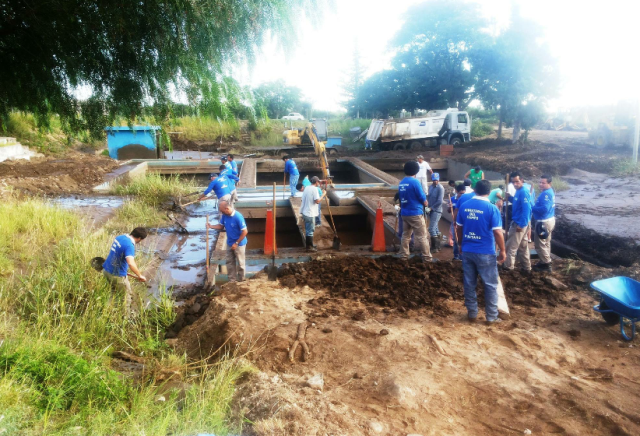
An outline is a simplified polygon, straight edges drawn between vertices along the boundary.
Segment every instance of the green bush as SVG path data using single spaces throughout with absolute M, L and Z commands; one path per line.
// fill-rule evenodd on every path
M 481 121 L 482 120 L 476 119 L 478 120 L 472 120 L 471 136 L 475 138 L 481 138 L 489 135 L 493 133 L 494 131 L 492 126 Z

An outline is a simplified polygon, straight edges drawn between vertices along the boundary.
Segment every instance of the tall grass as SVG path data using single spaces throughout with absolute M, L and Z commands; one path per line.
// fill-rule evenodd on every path
M 240 137 L 240 128 L 238 123 L 234 120 L 225 121 L 205 116 L 200 117 L 190 116 L 186 116 L 173 119 L 170 127 L 175 130 L 183 133 L 182 138 L 190 140 L 214 140 L 219 138 Z
M 185 178 L 184 179 L 177 175 L 166 178 L 156 173 L 152 173 L 134 180 L 125 185 L 118 185 L 112 190 L 112 194 L 117 195 L 124 195 L 135 196 L 147 204 L 156 207 L 176 197 L 182 196 L 197 191 L 197 185 L 193 179 Z
M 9 259 L 31 258 L 25 273 L 0 276 L 0 410 L 4 418 L 0 424 L 9 434 L 39 435 L 43 434 L 140 435 L 193 434 L 203 431 L 221 433 L 238 429 L 239 424 L 229 419 L 230 402 L 235 383 L 248 369 L 246 361 L 231 358 L 223 359 L 213 366 L 189 363 L 183 356 L 173 354 L 164 342 L 164 332 L 175 316 L 171 302 L 164 296 L 158 304 L 143 310 L 138 318 L 129 321 L 124 315 L 123 296 L 115 294 L 99 273 L 89 267 L 91 258 L 106 253 L 114 235 L 102 230 L 87 232 L 88 227 L 80 216 L 37 200 L 29 200 L 23 205 L 16 198 L 8 198 L 0 207 L 0 239 L 12 247 Z M 148 358 L 144 377 L 136 381 L 111 371 L 109 355 L 116 349 Z M 184 396 L 175 390 L 164 393 L 163 401 L 158 400 L 159 375 L 168 370 L 184 383 Z M 140 298 L 147 293 L 144 284 L 132 282 Z M 143 271 L 151 257 L 137 256 L 138 263 Z M 15 240 L 29 237 L 28 242 Z

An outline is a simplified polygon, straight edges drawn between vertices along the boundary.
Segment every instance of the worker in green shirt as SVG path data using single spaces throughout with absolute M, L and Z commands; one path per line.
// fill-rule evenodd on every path
M 499 187 L 492 190 L 491 190 L 490 194 L 488 198 L 490 202 L 491 203 L 495 205 L 501 210 L 503 202 L 503 193 L 504 187 L 503 185 L 499 185 Z
M 480 166 L 479 165 L 474 168 L 469 170 L 465 175 L 464 178 L 468 178 L 472 181 L 471 187 L 474 188 L 478 181 L 483 180 L 484 180 L 484 172 L 482 171 Z

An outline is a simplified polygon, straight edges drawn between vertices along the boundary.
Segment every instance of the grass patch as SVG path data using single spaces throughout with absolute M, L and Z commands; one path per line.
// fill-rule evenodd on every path
M 175 317 L 172 301 L 165 295 L 134 320 L 126 320 L 122 306 L 123 296 L 114 293 L 100 274 L 89 267 L 90 258 L 106 253 L 114 235 L 102 229 L 90 232 L 81 217 L 38 200 L 28 200 L 24 206 L 17 199 L 11 198 L 3 203 L 0 215 L 0 239 L 15 249 L 10 255 L 18 259 L 29 254 L 33 260 L 28 273 L 0 277 L 0 409 L 4 418 L 0 425 L 9 434 L 40 435 L 90 434 L 95 435 L 154 435 L 240 432 L 240 423 L 231 419 L 230 404 L 236 382 L 251 368 L 243 359 L 228 357 L 212 365 L 188 362 L 184 356 L 174 354 L 164 343 L 165 330 Z M 144 376 L 135 381 L 112 370 L 109 356 L 116 349 L 147 358 Z M 158 376 L 169 368 L 185 383 L 184 396 L 172 391 L 163 393 L 166 401 L 158 401 Z M 136 260 L 143 272 L 151 259 L 139 253 Z M 141 300 L 146 293 L 145 285 L 131 282 Z M 135 225 L 128 216 L 121 216 L 122 222 L 129 229 Z M 16 232 L 16 220 L 29 232 Z M 11 240 L 28 236 L 30 243 Z M 24 213 L 29 207 L 44 214 Z M 66 225 L 64 229 L 58 227 L 57 222 L 63 218 Z
M 225 121 L 205 116 L 198 117 L 192 116 L 186 116 L 173 119 L 171 127 L 174 130 L 183 132 L 182 138 L 189 140 L 213 140 L 221 138 L 240 137 L 240 129 L 239 125 L 235 120 Z
M 614 166 L 612 173 L 615 176 L 621 177 L 636 176 L 640 175 L 640 164 L 634 162 L 630 159 L 624 159 L 618 161 Z
M 149 204 L 142 200 L 136 199 L 125 201 L 121 207 L 117 209 L 115 216 L 106 223 L 104 227 L 107 232 L 114 233 L 128 233 L 135 227 L 158 228 L 163 227 L 169 223 L 167 215 L 159 210 L 154 206 Z
M 557 175 L 552 177 L 552 182 L 553 188 L 555 192 L 561 192 L 570 189 L 570 186 L 568 182 L 567 182 L 559 176 L 558 177 Z
M 125 185 L 118 185 L 112 190 L 112 194 L 124 196 L 134 196 L 138 197 L 140 201 L 152 206 L 157 207 L 168 201 L 176 197 L 188 194 L 197 190 L 197 186 L 193 179 L 182 179 L 179 175 L 171 176 L 166 178 L 156 173 L 151 173 L 142 178 L 136 179 Z

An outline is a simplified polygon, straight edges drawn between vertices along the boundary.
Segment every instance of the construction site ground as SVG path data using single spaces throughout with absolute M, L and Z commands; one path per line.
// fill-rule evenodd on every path
M 197 360 L 221 349 L 246 356 L 259 370 L 240 385 L 236 394 L 236 410 L 253 424 L 247 434 L 268 435 L 422 435 L 499 434 L 636 435 L 640 430 L 640 415 L 636 408 L 640 395 L 640 353 L 636 344 L 623 341 L 617 328 L 607 326 L 592 307 L 598 301 L 588 287 L 590 280 L 620 274 L 638 277 L 638 268 L 614 271 L 571 260 L 558 261 L 553 276 L 515 272 L 501 274 L 511 312 L 511 319 L 492 326 L 467 321 L 462 297 L 461 264 L 446 261 L 426 265 L 389 258 L 376 259 L 334 257 L 282 269 L 278 282 L 269 282 L 264 275 L 240 284 L 226 284 L 213 296 L 192 304 L 207 308 L 168 342 Z M 304 338 L 310 354 L 303 356 L 303 346 L 298 346 L 290 361 L 290 352 L 302 324 L 307 326 Z M 182 306 L 184 313 L 193 313 L 191 301 Z
M 425 265 L 386 257 L 378 259 L 329 254 L 312 262 L 282 267 L 277 282 L 269 282 L 264 274 L 242 283 L 222 285 L 212 295 L 190 293 L 178 308 L 178 317 L 167 333 L 167 343 L 195 359 L 216 357 L 224 351 L 249 359 L 258 370 L 238 384 L 233 412 L 247 421 L 247 435 L 424 435 L 495 434 L 640 435 L 640 412 L 636 409 L 640 399 L 640 354 L 636 341 L 623 341 L 618 327 L 609 327 L 592 308 L 599 301 L 588 285 L 593 280 L 620 275 L 640 279 L 638 233 L 634 232 L 636 179 L 611 178 L 612 170 L 628 151 L 603 151 L 583 145 L 581 133 L 554 143 L 534 142 L 524 146 L 488 139 L 458 147 L 452 159 L 501 172 L 519 168 L 530 181 L 544 172 L 565 177 L 571 188 L 558 195 L 559 224 L 553 237 L 615 267 L 605 268 L 570 258 L 556 261 L 553 274 L 500 272 L 512 317 L 494 326 L 485 326 L 482 294 L 479 323 L 468 323 L 463 302 L 461 263 L 451 261 L 451 248 L 442 248 L 441 262 Z M 73 151 L 63 158 L 44 158 L 28 162 L 0 163 L 0 182 L 31 195 L 88 194 L 118 164 L 107 158 Z M 375 152 L 378 157 L 416 158 L 416 151 Z M 303 362 L 304 346 L 298 346 L 291 362 L 289 355 L 299 331 L 310 353 Z M 341 151 L 342 156 L 373 154 L 362 151 Z M 436 150 L 420 152 L 428 158 L 439 155 Z

